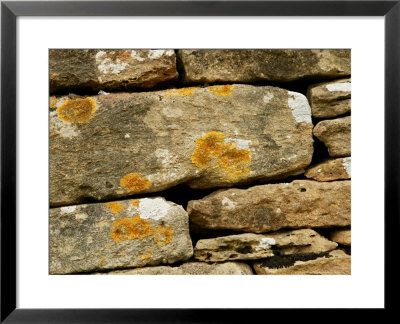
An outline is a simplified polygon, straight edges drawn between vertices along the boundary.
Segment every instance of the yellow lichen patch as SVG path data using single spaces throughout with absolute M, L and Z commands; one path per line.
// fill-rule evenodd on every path
M 145 219 L 141 219 L 139 215 L 135 215 L 132 219 L 128 218 L 122 218 L 115 221 L 111 227 L 110 235 L 113 240 L 119 243 L 127 240 L 138 239 L 143 239 L 153 234 L 154 231 L 149 222 Z
M 232 94 L 232 89 L 236 86 L 234 85 L 215 85 L 217 86 L 212 86 L 207 89 L 212 92 L 216 94 L 214 95 L 224 96 L 224 97 Z
M 108 202 L 110 203 L 106 203 L 105 206 L 106 208 L 110 209 L 110 210 L 113 214 L 117 214 L 124 210 L 125 208 L 125 206 L 117 202 Z
M 131 200 L 130 203 L 131 204 L 135 207 L 138 208 L 139 206 L 140 200 L 138 199 L 134 199 L 136 200 Z
M 53 97 L 50 97 L 49 103 L 49 107 L 50 109 L 54 109 L 58 107 L 57 106 L 58 101 L 56 97 L 52 96 Z
M 142 191 L 151 187 L 151 182 L 145 177 L 137 173 L 129 173 L 122 177 L 120 181 L 120 186 L 125 188 L 130 192 L 138 192 Z
M 83 98 L 69 99 L 62 105 L 57 109 L 58 115 L 60 119 L 66 122 L 75 123 L 83 123 L 89 121 L 93 115 L 96 111 L 96 101 L 89 97 L 87 98 Z
M 139 256 L 142 260 L 146 260 L 150 258 L 152 255 L 153 254 L 149 251 L 146 251 L 145 253 Z
M 213 131 L 208 133 L 202 138 L 196 139 L 196 148 L 191 157 L 191 161 L 201 170 L 207 169 L 214 170 L 230 181 L 236 181 L 251 174 L 249 165 L 251 161 L 251 154 L 250 150 L 244 149 L 238 149 L 236 143 L 232 142 L 225 142 L 226 135 Z
M 103 256 L 99 259 L 98 263 L 99 261 L 100 266 L 105 266 L 107 263 L 106 258 L 107 257 Z
M 155 232 L 153 236 L 154 242 L 160 247 L 164 246 L 163 245 L 171 243 L 173 238 L 174 232 L 169 225 L 165 227 L 160 225 L 157 225 Z
M 169 90 L 164 93 L 168 96 L 192 96 L 194 95 L 194 91 L 198 89 L 199 88 L 193 87 L 186 87 L 188 88 L 175 89 Z

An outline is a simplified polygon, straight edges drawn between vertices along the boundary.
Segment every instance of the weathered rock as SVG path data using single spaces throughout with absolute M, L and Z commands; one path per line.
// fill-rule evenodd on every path
M 151 198 L 72 206 L 50 209 L 50 274 L 64 274 L 133 267 L 141 267 L 147 265 L 156 265 L 162 263 L 172 263 L 189 259 L 193 253 L 193 249 L 188 229 L 188 217 L 186 211 L 180 206 L 159 198 Z
M 250 266 L 244 263 L 236 262 L 228 262 L 224 263 L 210 264 L 203 262 L 188 262 L 178 266 L 162 266 L 148 267 L 137 269 L 114 271 L 106 273 L 99 273 L 106 275 L 252 275 L 253 272 Z
M 351 111 L 351 79 L 342 79 L 330 82 L 320 83 L 315 85 L 309 86 L 307 96 L 311 106 L 313 118 L 330 118 L 345 114 Z
M 93 49 L 87 50 L 55 49 L 50 51 L 50 93 L 80 90 L 119 90 L 139 88 L 146 89 L 177 79 L 178 75 L 176 67 L 176 58 L 174 50 L 105 50 Z
M 329 181 L 343 179 L 351 179 L 351 157 L 347 157 L 345 158 L 329 159 L 313 166 L 306 170 L 305 175 L 308 178 L 313 179 L 319 181 Z
M 246 189 L 237 189 L 221 190 L 207 196 L 200 200 L 189 201 L 187 210 L 189 214 L 190 221 L 204 228 L 217 229 L 229 229 L 238 231 L 259 233 L 277 230 L 283 228 L 300 228 L 305 227 L 309 228 L 343 226 L 350 225 L 351 194 L 350 181 L 326 182 L 318 182 L 307 180 L 296 180 L 291 183 L 271 184 L 256 186 Z
M 318 123 L 314 128 L 313 133 L 319 140 L 323 142 L 328 149 L 329 155 L 332 157 L 351 156 L 351 115 L 346 117 L 329 120 L 325 120 Z
M 50 202 L 53 207 L 94 200 L 112 199 L 162 190 L 186 182 L 193 188 L 207 188 L 229 186 L 286 177 L 303 173 L 311 161 L 313 152 L 311 113 L 306 96 L 274 87 L 258 87 L 246 85 L 230 85 L 140 93 L 120 93 L 73 99 L 58 97 L 57 110 L 50 110 Z
M 336 229 L 331 231 L 329 235 L 329 238 L 333 241 L 343 245 L 350 246 L 351 246 L 351 232 L 350 228 L 345 228 L 343 229 Z
M 326 239 L 311 229 L 300 229 L 302 230 L 287 231 L 265 235 L 248 233 L 208 239 L 202 239 L 198 241 L 194 250 L 194 256 L 197 260 L 211 262 L 234 260 L 252 260 L 270 257 L 276 255 L 287 255 L 301 253 L 318 253 L 330 251 L 336 248 L 337 244 Z
M 257 274 L 264 275 L 351 275 L 351 256 L 340 250 L 335 250 L 328 253 L 325 253 L 320 256 L 316 255 L 289 256 L 283 257 L 274 257 L 260 261 L 253 262 L 253 267 Z
M 314 79 L 314 80 L 349 76 L 351 72 L 350 65 L 350 50 L 296 50 L 288 49 L 284 50 L 276 49 L 248 50 L 249 49 L 221 50 L 207 50 L 198 49 L 194 50 L 178 50 L 178 56 L 183 72 L 183 81 L 189 83 L 237 82 L 278 81 L 292 81 L 302 79 Z

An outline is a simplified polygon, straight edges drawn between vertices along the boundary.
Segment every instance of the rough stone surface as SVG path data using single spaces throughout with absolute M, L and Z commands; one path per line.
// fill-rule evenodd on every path
M 194 254 L 188 227 L 188 217 L 186 211 L 180 206 L 158 197 L 151 198 L 72 206 L 50 209 L 50 274 L 64 274 L 133 267 L 141 267 L 147 265 L 156 265 L 162 263 L 172 263 L 189 259 Z
M 178 50 L 178 59 L 182 68 L 183 80 L 188 83 L 238 82 L 281 81 L 292 81 L 302 79 L 322 79 L 343 77 L 351 75 L 350 62 L 350 50 L 282 50 L 278 49 L 248 50 Z
M 318 123 L 314 128 L 313 133 L 319 140 L 323 142 L 328 149 L 329 155 L 333 157 L 351 156 L 351 116 L 329 120 L 325 120 Z
M 329 238 L 333 241 L 343 245 L 350 246 L 351 246 L 351 232 L 350 228 L 345 228 L 343 229 L 336 229 L 331 231 L 329 235 Z
M 176 67 L 176 58 L 174 50 L 84 50 L 56 49 L 50 51 L 50 93 L 59 92 L 90 90 L 118 90 L 139 88 L 143 88 L 147 89 L 166 82 L 172 81 L 177 79 L 178 75 Z
M 300 260 L 296 261 L 287 257 L 287 259 L 273 260 L 273 258 L 267 259 L 263 261 L 257 261 L 253 263 L 254 270 L 260 275 L 351 275 L 351 256 L 340 250 L 335 250 L 330 252 L 326 256 L 321 256 L 311 260 L 307 260 L 307 256 L 304 256 L 303 261 Z
M 328 181 L 344 179 L 351 179 L 351 157 L 342 158 L 330 159 L 314 165 L 307 170 L 306 169 L 305 176 L 308 178 L 319 181 Z
M 300 229 L 302 230 L 286 231 L 279 233 L 272 233 L 268 235 L 254 234 L 248 233 L 208 239 L 202 239 L 198 241 L 194 250 L 194 256 L 197 260 L 209 262 L 225 261 L 230 260 L 252 260 L 270 257 L 277 255 L 287 255 L 299 253 L 318 253 L 330 251 L 336 248 L 337 244 L 326 239 L 311 229 Z
M 251 275 L 253 274 L 252 270 L 250 266 L 244 263 L 236 262 L 230 262 L 214 264 L 210 264 L 203 262 L 188 262 L 178 266 L 173 267 L 171 266 L 163 266 L 147 267 L 139 269 L 124 270 L 118 271 L 114 271 L 107 273 L 100 273 L 107 275 Z
M 50 109 L 50 206 L 59 206 L 91 201 L 109 200 L 143 193 L 160 191 L 185 182 L 193 188 L 223 187 L 282 178 L 303 173 L 311 161 L 313 152 L 311 113 L 306 96 L 274 87 L 259 87 L 247 85 L 229 85 L 139 93 L 119 93 L 70 99 L 66 96 L 57 98 L 56 109 Z
M 271 184 L 256 186 L 246 189 L 238 189 L 220 190 L 209 195 L 200 200 L 189 201 L 187 210 L 189 214 L 190 221 L 204 228 L 217 229 L 229 229 L 238 231 L 259 233 L 277 230 L 283 228 L 300 228 L 305 227 L 310 228 L 342 226 L 350 226 L 351 194 L 351 181 L 319 182 L 307 180 L 296 180 L 291 183 Z
M 342 79 L 340 80 L 336 80 L 332 82 L 326 82 L 313 85 L 308 88 L 307 96 L 311 106 L 313 118 L 330 118 L 345 114 L 351 111 L 351 79 Z

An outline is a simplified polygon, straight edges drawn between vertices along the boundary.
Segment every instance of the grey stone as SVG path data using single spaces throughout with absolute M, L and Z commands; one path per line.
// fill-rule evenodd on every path
M 163 198 L 149 198 L 72 206 L 50 209 L 50 274 L 64 274 L 136 267 L 141 267 L 147 265 L 169 264 L 189 259 L 194 254 L 188 227 L 188 217 L 186 211 L 180 206 L 167 201 Z

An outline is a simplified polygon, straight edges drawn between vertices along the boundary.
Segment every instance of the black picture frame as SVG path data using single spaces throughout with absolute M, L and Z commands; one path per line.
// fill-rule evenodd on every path
M 399 165 L 400 147 L 399 143 L 400 113 L 400 0 L 393 1 L 140 1 L 118 2 L 109 1 L 99 2 L 75 1 L 71 2 L 51 1 L 2 1 L 1 6 L 1 319 L 2 323 L 134 323 L 164 322 L 166 323 L 237 322 L 243 313 L 248 319 L 265 316 L 266 309 L 237 309 L 233 310 L 223 309 L 206 310 L 202 309 L 23 309 L 16 308 L 16 236 L 16 87 L 16 19 L 20 16 L 384 16 L 385 22 L 385 176 L 385 306 L 384 310 L 393 310 L 397 305 L 394 293 L 399 281 L 391 260 L 397 255 L 395 238 L 399 236 L 399 197 Z

